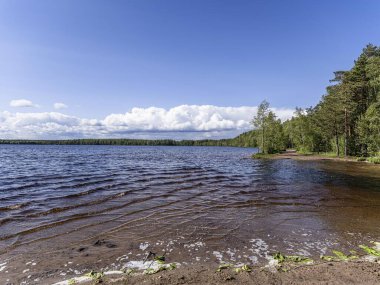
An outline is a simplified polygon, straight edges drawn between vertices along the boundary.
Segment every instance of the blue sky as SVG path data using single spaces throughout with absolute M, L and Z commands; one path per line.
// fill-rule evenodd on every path
M 335 70 L 348 69 L 367 43 L 380 44 L 380 0 L 347 0 L 229 1 L 193 0 L 189 1 L 143 0 L 128 1 L 70 0 L 53 1 L 29 0 L 0 0 L 0 112 L 8 112 L 2 117 L 16 117 L 16 113 L 59 113 L 71 118 L 103 120 L 112 114 L 131 114 L 136 107 L 152 111 L 149 107 L 167 111 L 182 105 L 209 105 L 223 107 L 257 106 L 264 98 L 274 107 L 288 110 L 296 106 L 307 107 L 318 102 Z M 22 99 L 28 100 L 31 107 L 10 107 L 10 101 Z M 56 134 L 56 137 L 91 136 L 95 134 L 65 132 Z M 211 109 L 215 112 L 205 117 L 208 122 L 215 113 L 224 118 L 219 109 Z M 54 137 L 44 128 L 38 137 Z M 9 135 L 3 126 L 3 136 L 20 137 L 23 133 Z M 130 121 L 120 118 L 118 125 L 131 125 Z M 236 114 L 233 124 L 226 129 L 237 128 Z M 156 130 L 144 121 L 148 126 L 140 131 Z M 62 103 L 61 108 L 54 108 L 54 103 Z M 191 109 L 198 115 L 200 111 Z M 189 115 L 184 120 L 194 117 Z M 242 110 L 234 109 L 235 113 Z

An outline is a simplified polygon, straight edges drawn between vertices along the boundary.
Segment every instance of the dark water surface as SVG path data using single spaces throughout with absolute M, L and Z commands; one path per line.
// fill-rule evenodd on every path
M 0 280 L 21 281 L 40 283 L 43 278 L 54 278 L 79 274 L 90 268 L 115 269 L 141 261 L 149 250 L 159 253 L 166 252 L 167 259 L 185 264 L 226 262 L 265 263 L 271 253 L 278 250 L 290 254 L 301 254 L 315 257 L 327 253 L 332 249 L 348 250 L 380 237 L 380 167 L 362 163 L 323 161 L 254 160 L 249 157 L 256 150 L 250 149 L 219 147 L 38 146 L 19 145 L 0 145 Z

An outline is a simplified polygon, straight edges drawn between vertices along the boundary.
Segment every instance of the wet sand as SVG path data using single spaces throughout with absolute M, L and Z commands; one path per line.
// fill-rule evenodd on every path
M 357 284 L 366 284 L 371 285 L 380 283 L 380 263 L 360 262 L 329 262 L 312 265 L 297 266 L 287 272 L 278 272 L 265 268 L 255 268 L 250 272 L 241 272 L 237 273 L 232 270 L 227 269 L 216 273 L 215 268 L 203 266 L 196 266 L 179 268 L 171 271 L 165 271 L 151 275 L 134 274 L 127 276 L 122 276 L 112 275 L 104 277 L 100 280 L 101 284 L 110 284 L 119 285 L 130 284 L 134 285 L 145 284 L 165 285 L 194 284 L 214 285 L 221 284 L 248 284 L 252 285 L 275 284 L 317 284 L 334 284 L 338 285 Z M 89 282 L 84 282 L 81 284 L 93 284 L 94 280 Z

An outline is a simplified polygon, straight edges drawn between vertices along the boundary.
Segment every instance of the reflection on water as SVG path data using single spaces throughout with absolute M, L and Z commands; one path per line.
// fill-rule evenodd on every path
M 265 160 L 253 160 L 249 158 L 254 149 L 203 147 L 141 147 L 109 146 L 52 146 L 2 145 L 0 149 L 0 260 L 27 258 L 35 260 L 53 252 L 59 258 L 86 257 L 82 262 L 90 264 L 99 259 L 99 254 L 111 259 L 119 256 L 119 260 L 142 257 L 147 250 L 164 251 L 175 260 L 190 262 L 241 261 L 259 262 L 274 250 L 311 255 L 318 255 L 327 251 L 332 247 L 349 248 L 364 240 L 380 237 L 380 167 L 359 163 L 323 161 Z M 109 246 L 93 249 L 87 246 L 99 239 L 110 241 Z

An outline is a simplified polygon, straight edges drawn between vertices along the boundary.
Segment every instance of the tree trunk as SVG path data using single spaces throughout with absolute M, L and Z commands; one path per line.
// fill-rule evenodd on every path
M 347 110 L 345 107 L 345 129 L 344 144 L 344 156 L 347 157 L 347 130 L 348 132 L 347 128 L 348 130 L 347 125 Z
M 339 157 L 340 156 L 339 143 L 339 138 L 337 130 L 336 132 L 336 136 L 335 134 L 336 140 L 337 155 Z

